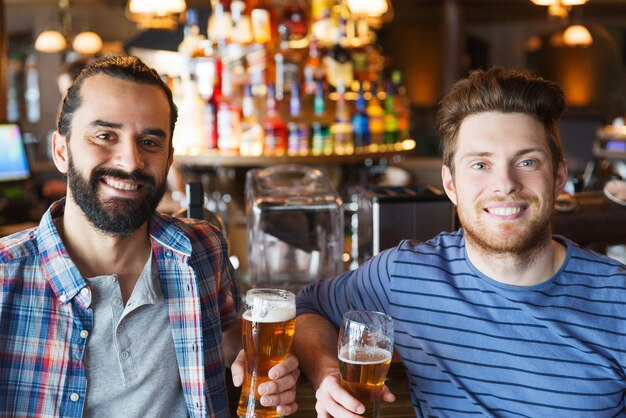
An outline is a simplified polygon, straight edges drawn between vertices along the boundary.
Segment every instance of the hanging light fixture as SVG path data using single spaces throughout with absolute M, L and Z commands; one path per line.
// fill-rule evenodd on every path
M 126 14 L 129 19 L 137 23 L 141 28 L 148 29 L 173 29 L 184 20 L 186 8 L 187 9 L 185 0 L 129 0 L 127 5 Z
M 575 24 L 568 27 L 563 33 L 563 40 L 565 44 L 572 47 L 577 46 L 587 47 L 593 44 L 593 39 L 591 34 L 588 29 L 584 26 L 579 24 Z
M 61 30 L 49 29 L 44 31 L 39 34 L 35 42 L 35 49 L 40 52 L 49 53 L 56 53 L 66 51 L 68 45 L 72 35 L 72 26 L 69 0 L 59 0 L 59 12 L 61 24 Z M 72 44 L 73 50 L 81 54 L 89 55 L 99 52 L 103 46 L 102 40 L 98 34 L 94 32 L 81 32 L 74 37 Z
M 562 18 L 567 18 L 568 15 L 572 7 L 585 4 L 589 0 L 530 0 L 533 4 L 541 6 L 548 6 L 548 13 L 551 17 Z

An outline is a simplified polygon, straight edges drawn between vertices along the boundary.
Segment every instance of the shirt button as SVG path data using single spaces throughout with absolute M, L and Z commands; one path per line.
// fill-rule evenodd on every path
M 118 331 L 119 333 L 124 332 L 125 328 L 124 325 L 119 325 L 118 327 Z
M 87 330 L 82 330 L 80 333 L 80 337 L 84 339 L 86 339 L 88 337 L 89 333 Z
M 81 289 L 80 293 L 84 296 L 89 296 L 90 294 L 90 290 L 86 287 L 85 287 Z
M 168 258 L 172 258 L 173 256 L 173 252 L 170 250 L 166 250 L 165 253 L 165 257 Z
M 113 305 L 116 306 L 120 306 L 122 303 L 121 299 L 117 298 L 116 297 L 113 301 Z
M 68 299 L 66 294 L 62 294 L 59 296 L 59 300 L 63 303 L 65 303 L 67 300 Z
M 129 357 L 130 353 L 127 351 L 123 351 L 121 354 L 121 355 L 123 359 L 127 359 Z
M 80 397 L 78 393 L 72 393 L 70 396 L 70 400 L 74 402 L 78 401 Z
M 110 276 L 109 281 L 111 283 L 115 283 L 117 280 L 115 276 Z

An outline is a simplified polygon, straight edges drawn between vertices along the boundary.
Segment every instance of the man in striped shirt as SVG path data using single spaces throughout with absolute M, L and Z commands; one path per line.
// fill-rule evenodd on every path
M 357 417 L 365 407 L 341 387 L 337 357 L 336 330 L 345 311 L 356 309 L 383 311 L 394 317 L 395 347 L 406 369 L 416 417 L 625 417 L 624 398 L 626 387 L 626 350 L 621 340 L 626 336 L 626 267 L 611 259 L 580 248 L 564 237 L 552 235 L 550 224 L 554 202 L 568 178 L 556 122 L 564 109 L 563 91 L 554 83 L 516 71 L 495 68 L 488 71 L 477 71 L 456 84 L 442 102 L 437 121 L 443 144 L 442 180 L 446 193 L 455 205 L 462 228 L 452 233 L 445 232 L 426 242 L 404 241 L 374 257 L 358 269 L 334 279 L 320 281 L 303 290 L 298 297 L 298 327 L 293 348 L 302 368 L 317 388 L 318 417 Z M 382 399 L 393 402 L 394 396 L 385 389 Z
M 171 92 L 156 72 L 134 57 L 111 57 L 94 62 L 81 72 L 64 99 L 52 145 L 54 164 L 68 177 L 68 197 L 53 204 L 37 227 L 0 240 L 0 417 L 230 417 L 225 378 L 225 365 L 232 363 L 233 382 L 239 386 L 243 379 L 240 321 L 240 295 L 227 254 L 227 245 L 222 235 L 206 221 L 164 217 L 154 211 L 165 189 L 166 176 L 173 161 L 172 134 L 178 113 Z M 295 411 L 295 383 L 299 373 L 297 360 L 292 355 L 270 372 L 272 380 L 259 389 L 262 403 L 287 415 Z

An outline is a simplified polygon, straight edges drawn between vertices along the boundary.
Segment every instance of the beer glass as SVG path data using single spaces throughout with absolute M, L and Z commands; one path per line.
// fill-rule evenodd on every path
M 370 311 L 350 311 L 344 314 L 338 341 L 338 354 L 341 376 L 341 385 L 366 406 L 365 417 L 378 418 L 380 413 L 382 391 L 393 353 L 393 321 L 391 317 L 383 313 Z
M 274 407 L 265 407 L 261 405 L 258 390 L 260 384 L 269 380 L 268 373 L 272 367 L 286 358 L 289 352 L 295 330 L 295 296 L 292 292 L 276 289 L 259 289 L 250 289 L 246 294 L 245 303 L 245 310 L 242 316 L 242 334 L 245 357 L 245 371 L 240 400 L 238 404 L 237 413 L 240 418 L 269 418 L 281 416 Z

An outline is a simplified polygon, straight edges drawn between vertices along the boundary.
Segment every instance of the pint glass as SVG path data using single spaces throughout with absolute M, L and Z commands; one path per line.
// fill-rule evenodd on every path
M 242 319 L 242 334 L 245 357 L 245 372 L 241 395 L 238 405 L 237 413 L 240 418 L 260 418 L 281 417 L 276 411 L 275 407 L 263 407 L 260 402 L 260 397 L 258 393 L 258 386 L 269 379 L 268 375 L 269 369 L 286 358 L 289 352 L 295 330 L 295 296 L 292 292 L 276 289 L 251 289 L 246 293 L 245 309 Z
M 387 315 L 379 312 L 365 311 L 350 311 L 344 314 L 338 341 L 338 354 L 341 376 L 341 385 L 366 406 L 365 417 L 379 418 L 382 391 L 393 353 L 393 319 Z

